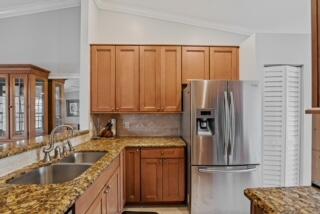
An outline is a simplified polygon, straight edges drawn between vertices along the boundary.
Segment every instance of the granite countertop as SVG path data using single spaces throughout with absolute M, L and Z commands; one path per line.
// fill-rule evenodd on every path
M 246 197 L 250 199 L 252 203 L 259 208 L 265 213 L 272 213 L 286 214 L 288 213 L 293 214 L 297 213 L 301 214 L 320 213 L 320 189 L 315 187 L 308 186 L 304 187 L 290 187 L 268 188 L 258 188 L 246 189 L 245 192 Z
M 61 184 L 39 185 L 19 185 L 7 184 L 6 182 L 11 179 L 41 166 L 48 165 L 48 163 L 39 162 L 30 166 L 9 174 L 4 177 L 0 178 L 0 214 L 18 213 L 64 213 L 73 205 L 77 198 L 81 196 L 94 181 L 98 178 L 101 173 L 120 153 L 125 147 L 182 147 L 186 145 L 183 140 L 179 138 L 161 137 L 123 137 L 112 140 L 95 140 L 84 143 L 76 147 L 76 151 L 107 151 L 107 154 L 76 179 Z
M 46 145 L 49 144 L 49 140 L 50 136 L 48 135 L 44 135 L 46 136 L 41 136 L 29 139 L 23 140 L 16 140 L 18 141 L 8 143 L 0 144 L 0 159 L 14 155 L 41 147 Z M 83 131 L 78 131 L 74 133 L 74 137 L 86 134 L 90 132 L 87 130 Z M 69 137 L 65 134 L 58 134 L 57 141 L 61 141 Z

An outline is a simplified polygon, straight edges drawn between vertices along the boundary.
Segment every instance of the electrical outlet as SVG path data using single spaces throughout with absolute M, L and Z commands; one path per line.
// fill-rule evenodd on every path
M 131 128 L 130 127 L 130 123 L 127 121 L 124 122 L 124 127 L 127 129 Z

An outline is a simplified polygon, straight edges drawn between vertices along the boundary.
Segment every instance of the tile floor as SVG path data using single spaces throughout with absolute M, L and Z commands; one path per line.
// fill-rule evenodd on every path
M 129 208 L 125 208 L 125 211 L 134 211 L 157 212 L 159 214 L 189 214 L 189 212 L 187 208 L 185 207 L 147 207 L 149 208 L 141 207 L 131 207 Z

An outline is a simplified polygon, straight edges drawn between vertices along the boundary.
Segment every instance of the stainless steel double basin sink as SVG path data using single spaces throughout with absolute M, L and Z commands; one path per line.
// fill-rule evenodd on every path
M 66 182 L 74 179 L 78 177 L 92 165 L 108 153 L 106 152 L 76 152 L 60 160 L 56 163 L 36 169 L 20 176 L 9 181 L 8 183 L 13 184 L 54 184 Z

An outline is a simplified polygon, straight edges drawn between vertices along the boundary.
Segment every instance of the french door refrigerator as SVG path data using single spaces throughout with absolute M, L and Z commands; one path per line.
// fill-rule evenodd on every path
M 233 214 L 250 213 L 250 205 L 249 200 L 244 197 L 244 189 L 251 187 L 256 187 L 261 184 L 260 177 L 261 145 L 261 96 L 259 84 L 253 81 L 228 81 L 194 80 L 189 83 L 183 92 L 183 98 L 182 135 L 187 144 L 188 158 L 188 203 L 192 214 Z

